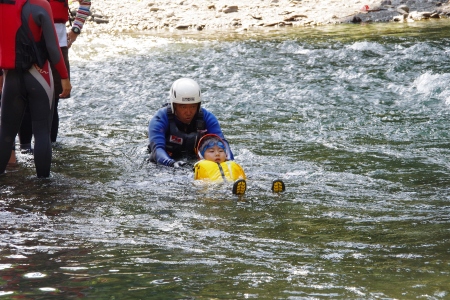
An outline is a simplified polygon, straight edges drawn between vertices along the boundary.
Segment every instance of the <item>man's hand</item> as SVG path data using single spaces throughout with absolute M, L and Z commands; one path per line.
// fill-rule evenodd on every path
M 61 97 L 59 98 L 65 98 L 69 96 L 72 88 L 71 84 L 69 79 L 68 78 L 66 79 L 61 79 L 62 88 L 62 92 L 59 96 Z
M 179 168 L 184 166 L 185 164 L 186 166 L 186 162 L 180 161 L 178 161 L 174 163 L 173 166 L 175 168 Z
M 69 31 L 68 35 L 67 39 L 68 37 L 68 48 L 70 48 L 73 43 L 74 43 L 78 36 L 79 35 L 71 31 Z

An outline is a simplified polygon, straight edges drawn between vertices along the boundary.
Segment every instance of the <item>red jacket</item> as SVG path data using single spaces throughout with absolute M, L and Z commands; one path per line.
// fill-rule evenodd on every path
M 16 35 L 18 31 L 22 24 L 21 15 L 22 8 L 26 1 L 27 0 L 18 0 L 13 3 L 0 3 L 0 68 L 7 69 L 15 69 L 16 45 Z
M 69 0 L 49 0 L 50 5 L 53 13 L 53 17 L 54 23 L 65 23 L 69 20 L 68 1 Z
M 37 57 L 50 60 L 55 66 L 62 79 L 68 78 L 68 74 L 59 45 L 53 22 L 53 17 L 50 5 L 47 0 L 17 0 L 8 5 L 4 2 L 0 3 L 0 41 L 0 69 L 17 69 L 16 58 L 22 58 L 23 53 L 17 51 L 20 50 L 16 41 L 16 36 L 20 29 L 23 29 L 22 22 L 23 19 L 29 29 L 24 32 L 30 35 L 38 52 Z M 16 55 L 21 55 L 20 57 L 16 57 Z

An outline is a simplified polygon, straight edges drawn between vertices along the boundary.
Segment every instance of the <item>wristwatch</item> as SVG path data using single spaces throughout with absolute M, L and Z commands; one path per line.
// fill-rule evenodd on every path
M 75 33 L 76 34 L 80 34 L 81 31 L 80 30 L 78 27 L 72 27 L 71 31 Z

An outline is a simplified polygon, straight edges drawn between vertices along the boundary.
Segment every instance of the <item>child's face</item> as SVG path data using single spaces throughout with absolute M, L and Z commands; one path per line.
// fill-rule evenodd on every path
M 213 161 L 217 163 L 220 163 L 226 161 L 226 155 L 225 150 L 220 147 L 216 145 L 215 146 L 208 148 L 203 155 L 206 160 Z

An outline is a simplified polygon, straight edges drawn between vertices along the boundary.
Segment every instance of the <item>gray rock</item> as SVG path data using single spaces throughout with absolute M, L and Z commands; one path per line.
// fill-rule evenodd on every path
M 182 24 L 178 24 L 180 25 L 176 25 L 175 28 L 176 29 L 187 29 L 192 25 Z
M 398 12 L 402 11 L 408 13 L 410 12 L 410 10 L 408 6 L 406 5 L 401 5 L 397 7 L 397 11 L 400 11 Z
M 222 10 L 222 12 L 227 14 L 228 13 L 238 12 L 238 6 L 224 6 L 226 7 L 222 8 L 221 12 Z
M 285 18 L 284 20 L 285 22 L 298 21 L 298 19 L 305 18 L 307 18 L 307 16 L 302 14 L 296 14 Z
M 102 24 L 109 23 L 109 20 L 108 19 L 104 19 L 99 17 L 95 17 L 94 16 L 93 21 L 98 24 Z
M 432 14 L 431 12 L 423 12 L 413 11 L 415 12 L 411 12 L 408 17 L 410 19 L 417 21 L 425 19 L 429 19 Z

